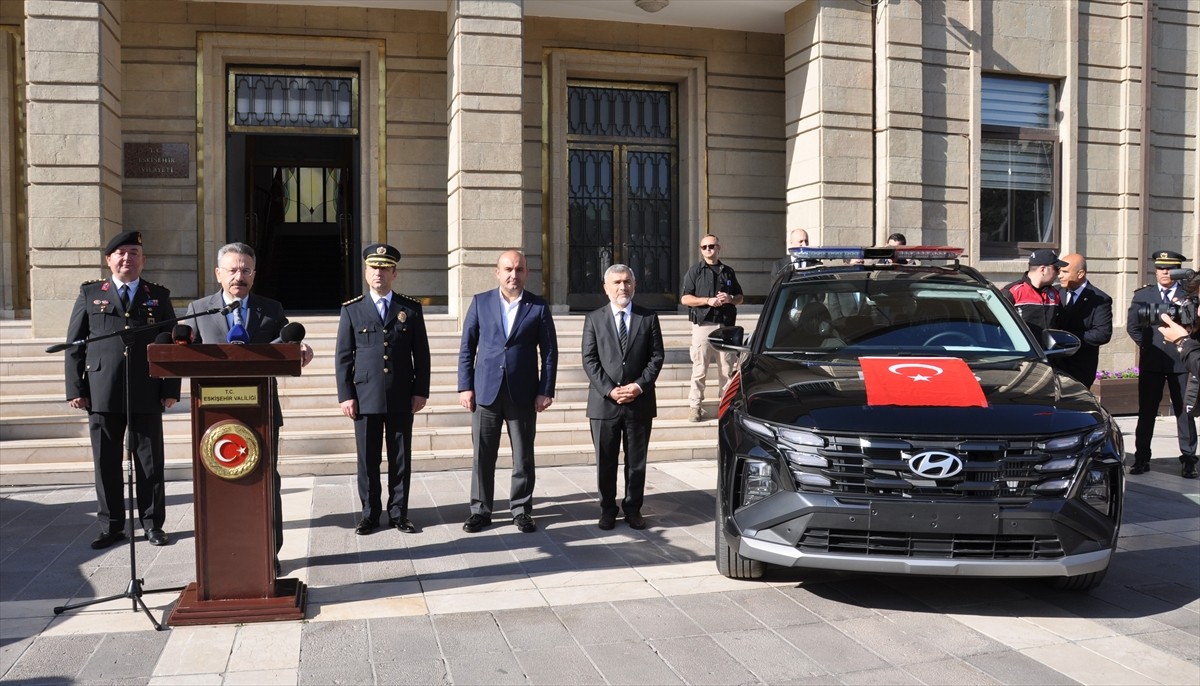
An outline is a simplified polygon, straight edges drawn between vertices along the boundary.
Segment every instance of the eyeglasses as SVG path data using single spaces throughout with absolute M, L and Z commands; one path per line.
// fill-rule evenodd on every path
M 231 275 L 238 276 L 236 275 L 251 276 L 255 273 L 255 269 L 247 269 L 239 268 L 231 269 L 220 267 L 218 268 Z
M 710 244 L 701 244 L 700 247 L 703 250 L 708 250 L 717 249 L 719 246 L 719 244 L 714 243 Z

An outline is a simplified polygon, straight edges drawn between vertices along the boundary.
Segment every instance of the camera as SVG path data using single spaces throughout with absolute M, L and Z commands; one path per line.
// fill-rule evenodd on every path
M 1200 289 L 1200 276 L 1193 269 L 1171 269 L 1169 278 L 1179 283 L 1184 295 L 1179 302 L 1167 303 L 1135 303 L 1132 313 L 1136 327 L 1157 326 L 1161 324 L 1160 314 L 1166 314 L 1179 324 L 1190 331 L 1195 331 L 1197 322 L 1197 305 L 1200 300 L 1196 292 Z

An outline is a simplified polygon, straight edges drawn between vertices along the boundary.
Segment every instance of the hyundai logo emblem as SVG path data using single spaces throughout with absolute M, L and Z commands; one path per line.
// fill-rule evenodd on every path
M 924 478 L 936 479 L 949 478 L 962 472 L 964 466 L 962 460 L 954 454 L 938 451 L 928 451 L 917 454 L 910 459 L 909 466 L 913 473 Z

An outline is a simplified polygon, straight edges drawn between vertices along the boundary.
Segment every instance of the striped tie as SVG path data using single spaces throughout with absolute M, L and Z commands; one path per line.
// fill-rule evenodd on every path
M 625 312 L 621 310 L 618 314 L 618 319 L 617 330 L 620 347 L 623 355 L 626 351 L 628 340 L 628 332 L 625 321 Z

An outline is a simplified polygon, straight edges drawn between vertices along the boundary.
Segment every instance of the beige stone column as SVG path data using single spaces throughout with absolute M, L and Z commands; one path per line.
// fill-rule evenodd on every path
M 817 245 L 869 244 L 872 240 L 873 176 L 871 11 L 866 5 L 834 0 L 809 0 L 788 11 L 785 17 L 785 120 L 787 135 L 786 183 L 787 203 L 787 228 L 806 228 Z
M 26 0 L 28 211 L 32 324 L 34 336 L 61 337 L 65 332 L 67 320 L 81 281 L 105 275 L 100 249 L 107 239 L 119 233 L 122 220 L 121 196 L 122 192 L 120 98 L 122 91 L 120 29 L 122 3 L 118 0 Z
M 449 0 L 448 13 L 448 225 L 449 311 L 462 321 L 471 297 L 477 292 L 495 287 L 494 266 L 500 250 L 514 246 L 529 251 L 536 246 L 522 246 L 522 27 L 523 9 L 521 0 Z

